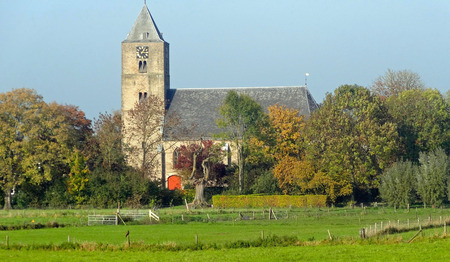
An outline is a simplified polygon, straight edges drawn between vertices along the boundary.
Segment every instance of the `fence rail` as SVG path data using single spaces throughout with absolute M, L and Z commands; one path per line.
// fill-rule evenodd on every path
M 134 220 L 142 218 L 149 217 L 149 213 L 147 211 L 141 210 L 127 210 L 125 211 L 120 211 L 120 215 L 124 218 L 130 218 Z
M 115 215 L 88 215 L 88 225 L 117 225 L 118 223 L 118 217 Z

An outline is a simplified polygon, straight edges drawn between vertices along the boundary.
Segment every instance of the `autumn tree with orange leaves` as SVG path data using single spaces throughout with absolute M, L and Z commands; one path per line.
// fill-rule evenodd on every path
M 299 114 L 298 110 L 293 109 L 278 105 L 268 107 L 269 115 L 269 125 L 261 131 L 262 140 L 254 137 L 250 143 L 252 155 L 248 159 L 253 162 L 269 162 L 273 163 L 273 174 L 284 194 L 313 193 L 324 193 L 320 189 L 327 180 L 318 178 L 313 166 L 309 162 L 304 160 L 302 132 L 304 125 L 304 116 Z

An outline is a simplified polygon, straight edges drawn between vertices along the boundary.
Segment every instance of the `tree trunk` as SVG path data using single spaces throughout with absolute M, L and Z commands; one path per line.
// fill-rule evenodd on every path
M 11 200 L 11 191 L 12 190 L 9 189 L 5 190 L 4 203 L 4 208 L 2 209 L 7 210 L 12 209 Z
M 205 198 L 204 195 L 204 191 L 206 183 L 204 179 L 200 179 L 200 180 L 196 185 L 196 191 L 195 196 L 193 201 L 193 205 L 196 206 L 202 206 L 206 204 Z
M 242 194 L 244 190 L 244 168 L 243 151 L 243 147 L 241 143 L 238 147 L 238 168 L 239 168 L 238 172 L 239 186 L 239 193 Z

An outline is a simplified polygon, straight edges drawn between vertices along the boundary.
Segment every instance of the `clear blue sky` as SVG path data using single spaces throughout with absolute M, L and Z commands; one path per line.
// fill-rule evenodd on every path
M 418 73 L 427 86 L 436 88 L 444 94 L 450 87 L 450 1 L 383 0 L 378 1 L 336 0 L 321 1 L 285 0 L 229 0 L 223 1 L 201 0 L 148 0 L 147 4 L 165 40 L 170 43 L 171 88 L 180 88 L 267 86 L 304 85 L 306 71 L 310 73 L 308 87 L 317 101 L 321 102 L 327 92 L 331 92 L 343 84 L 357 84 L 368 87 L 376 77 L 385 73 L 388 68 L 395 70 L 407 69 Z M 120 109 L 121 81 L 121 43 L 126 37 L 142 7 L 144 0 L 87 0 L 73 1 L 51 0 L 0 0 L 0 93 L 22 87 L 35 89 L 47 101 L 77 105 L 92 119 L 102 112 Z

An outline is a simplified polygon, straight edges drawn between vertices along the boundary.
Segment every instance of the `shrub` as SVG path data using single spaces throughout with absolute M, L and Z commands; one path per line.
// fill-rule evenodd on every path
M 326 206 L 326 202 L 327 198 L 325 195 L 304 195 L 300 196 L 282 195 L 270 195 L 266 196 L 256 195 L 216 195 L 212 197 L 214 207 L 223 208 L 239 208 L 246 207 L 250 208 L 257 207 L 310 207 L 308 206 L 317 207 L 322 207 Z
M 402 162 L 397 162 L 391 167 L 385 170 L 381 178 L 380 193 L 383 200 L 387 201 L 390 206 L 405 207 L 410 204 L 415 200 L 415 190 L 416 182 L 415 178 L 416 168 L 412 162 L 408 161 Z
M 445 197 L 446 184 L 450 176 L 450 161 L 444 150 L 439 148 L 434 151 L 427 153 L 420 153 L 419 159 L 420 165 L 417 175 L 417 191 L 424 203 L 433 205 L 433 207 L 438 206 L 442 203 Z

